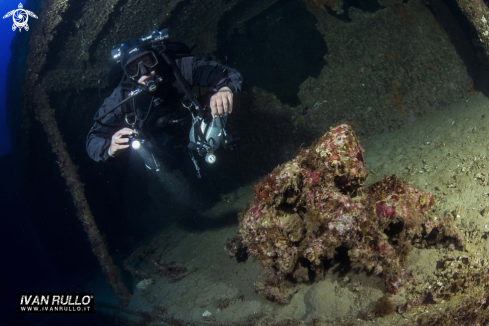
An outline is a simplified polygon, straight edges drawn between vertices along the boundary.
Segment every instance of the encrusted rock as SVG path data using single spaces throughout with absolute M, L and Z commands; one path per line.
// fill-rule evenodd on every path
M 148 289 L 153 283 L 154 285 L 154 280 L 151 278 L 147 279 L 144 279 L 137 283 L 136 288 L 140 291 L 144 291 Z
M 426 214 L 435 202 L 433 195 L 410 187 L 393 175 L 366 188 L 362 187 L 368 176 L 363 154 L 363 150 L 349 123 L 333 127 L 310 148 L 301 150 L 296 158 L 276 168 L 254 187 L 255 198 L 239 216 L 239 231 L 232 247 L 240 247 L 235 243 L 238 238 L 247 247 L 248 253 L 256 257 L 265 269 L 255 283 L 255 290 L 269 299 L 286 304 L 296 291 L 296 283 L 322 280 L 325 260 L 334 258 L 338 247 L 347 248 L 351 265 L 359 270 L 372 271 L 384 279 L 387 292 L 395 294 L 412 279 L 412 274 L 404 269 L 405 262 L 413 241 L 443 242 L 448 237 L 456 244 L 462 239 L 445 218 L 430 220 Z M 295 278 L 295 283 L 287 281 Z

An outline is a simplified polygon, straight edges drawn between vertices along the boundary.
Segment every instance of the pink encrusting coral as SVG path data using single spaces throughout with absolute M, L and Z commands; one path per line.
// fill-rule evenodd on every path
M 300 151 L 296 158 L 277 167 L 253 188 L 255 195 L 253 200 L 239 216 L 239 228 L 237 238 L 233 239 L 234 249 L 238 239 L 251 255 L 259 260 L 264 270 L 255 283 L 255 290 L 271 300 L 287 303 L 296 291 L 294 283 L 318 281 L 323 277 L 325 261 L 334 258 L 339 247 L 346 247 L 352 267 L 382 275 L 388 293 L 396 294 L 401 287 L 412 279 L 411 274 L 405 272 L 405 262 L 413 241 L 421 241 L 426 232 L 427 213 L 434 203 L 433 195 L 412 188 L 393 175 L 368 187 L 362 187 L 368 176 L 362 148 L 350 124 L 342 124 L 332 128 L 311 147 Z M 449 229 L 446 225 L 437 231 L 442 233 Z M 229 247 L 227 252 L 233 254 Z M 452 241 L 460 241 L 459 237 Z

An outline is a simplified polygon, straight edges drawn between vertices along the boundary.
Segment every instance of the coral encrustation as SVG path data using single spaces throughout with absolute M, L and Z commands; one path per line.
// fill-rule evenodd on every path
M 301 150 L 295 159 L 277 167 L 253 188 L 255 197 L 239 216 L 238 238 L 248 251 L 259 260 L 264 269 L 255 284 L 255 290 L 269 299 L 283 303 L 287 303 L 296 290 L 292 283 L 317 281 L 323 277 L 324 261 L 334 258 L 337 248 L 346 247 L 352 267 L 370 271 L 382 276 L 388 293 L 395 294 L 401 286 L 412 279 L 404 268 L 406 258 L 414 241 L 419 241 L 427 234 L 423 224 L 427 221 L 426 214 L 434 203 L 434 196 L 411 187 L 393 175 L 367 187 L 362 187 L 368 176 L 362 148 L 349 123 L 333 127 L 310 148 Z M 450 235 L 449 224 L 438 223 L 437 233 Z

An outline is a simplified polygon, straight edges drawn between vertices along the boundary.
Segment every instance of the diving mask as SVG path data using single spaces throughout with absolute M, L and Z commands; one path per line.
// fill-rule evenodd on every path
M 150 51 L 137 57 L 133 60 L 126 64 L 124 68 L 128 77 L 131 78 L 136 78 L 143 75 L 148 74 L 151 70 L 153 68 L 159 63 L 154 52 Z

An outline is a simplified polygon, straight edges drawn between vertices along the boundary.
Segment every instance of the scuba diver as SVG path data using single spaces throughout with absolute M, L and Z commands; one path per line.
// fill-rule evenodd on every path
M 239 138 L 227 132 L 225 127 L 228 115 L 233 111 L 233 97 L 241 91 L 242 75 L 236 70 L 209 60 L 191 56 L 189 48 L 182 43 L 168 41 L 168 28 L 161 31 L 154 31 L 148 36 L 131 40 L 117 49 L 112 50 L 113 57 L 119 61 L 124 72 L 124 76 L 119 84 L 98 110 L 94 118 L 95 122 L 88 134 L 85 146 L 90 157 L 97 162 L 112 160 L 131 146 L 141 156 L 147 168 L 156 171 L 170 172 L 182 165 L 183 151 L 178 149 L 189 147 L 190 156 L 200 177 L 200 169 L 192 151 L 196 151 L 200 155 L 205 157 L 205 161 L 212 164 L 216 159 L 214 152 L 221 144 L 225 149 L 234 149 Z M 202 106 L 192 91 L 193 86 L 207 87 L 207 106 Z

